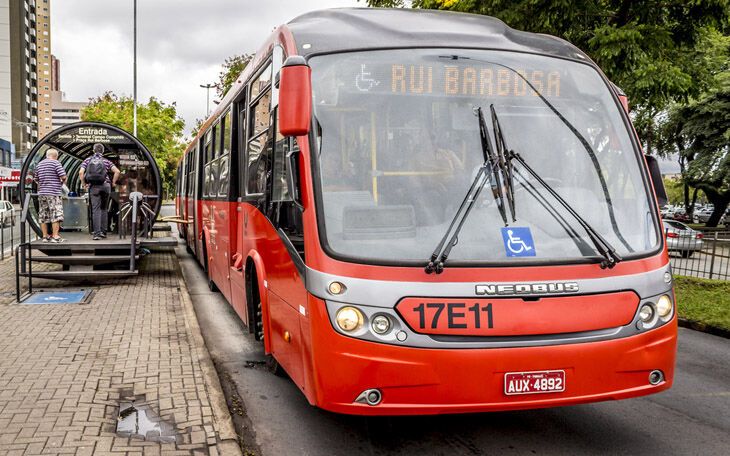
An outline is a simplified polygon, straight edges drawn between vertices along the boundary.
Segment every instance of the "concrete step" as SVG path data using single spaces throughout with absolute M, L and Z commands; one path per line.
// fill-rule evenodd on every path
M 33 272 L 32 275 L 33 279 L 45 279 L 68 280 L 82 280 L 87 279 L 91 281 L 99 281 L 108 279 L 112 279 L 133 277 L 138 275 L 138 270 L 133 271 L 95 270 L 87 270 L 53 271 L 43 271 Z M 20 273 L 21 276 L 26 277 L 30 274 L 26 273 Z
M 129 262 L 131 256 L 127 255 L 35 255 L 30 259 L 34 262 L 63 264 L 68 265 L 95 265 L 110 264 L 124 262 Z M 138 261 L 140 256 L 136 254 L 136 260 Z

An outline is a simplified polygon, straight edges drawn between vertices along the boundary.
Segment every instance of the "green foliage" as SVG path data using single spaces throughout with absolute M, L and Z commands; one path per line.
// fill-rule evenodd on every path
M 190 135 L 190 140 L 194 139 L 197 135 L 205 120 L 205 119 L 196 118 L 195 123 L 195 124 L 192 129 Z
M 237 80 L 240 75 L 253 57 L 253 55 L 247 54 L 242 54 L 240 55 L 236 55 L 226 58 L 222 66 L 222 70 L 219 74 L 219 80 L 216 84 L 216 91 L 219 99 L 223 99 L 223 98 Z
M 667 193 L 668 199 L 670 204 L 675 205 L 682 204 L 684 200 L 683 191 L 683 184 L 681 180 L 666 178 L 666 176 L 663 180 L 665 188 Z
M 163 182 L 163 190 L 170 192 L 174 190 L 177 165 L 185 147 L 182 141 L 184 126 L 184 121 L 177 115 L 175 103 L 166 104 L 152 96 L 147 103 L 138 103 L 137 107 L 138 125 L 138 138 L 149 150 L 155 159 L 159 168 Z M 108 91 L 98 98 L 92 99 L 88 106 L 81 111 L 81 120 L 105 122 L 123 129 L 131 133 L 133 129 L 133 98 L 125 96 L 120 97 Z
M 701 94 L 713 80 L 707 66 L 712 63 L 701 43 L 703 35 L 710 29 L 727 30 L 730 22 L 730 2 L 726 0 L 437 0 L 414 0 L 410 5 L 417 8 L 440 9 L 483 14 L 497 17 L 513 28 L 532 32 L 545 33 L 566 39 L 586 52 L 600 66 L 610 79 L 626 92 L 634 110 L 637 130 L 645 141 L 646 152 L 652 152 L 656 135 L 656 117 L 674 101 L 684 102 Z M 403 0 L 368 0 L 370 6 L 404 6 Z

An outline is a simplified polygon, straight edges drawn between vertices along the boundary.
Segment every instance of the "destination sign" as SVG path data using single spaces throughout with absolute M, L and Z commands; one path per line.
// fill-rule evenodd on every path
M 78 129 L 74 129 L 57 134 L 54 138 L 54 142 L 92 143 L 102 143 L 106 144 L 113 143 L 128 143 L 129 139 L 122 134 L 114 132 L 110 132 L 107 128 L 99 127 L 79 127 Z
M 556 98 L 561 96 L 561 71 L 524 68 L 512 70 L 497 67 L 452 65 L 404 64 L 379 65 L 360 64 L 360 70 L 354 77 L 354 89 L 360 92 L 370 92 L 413 95 L 459 96 L 516 97 L 537 97 L 539 93 L 546 97 Z

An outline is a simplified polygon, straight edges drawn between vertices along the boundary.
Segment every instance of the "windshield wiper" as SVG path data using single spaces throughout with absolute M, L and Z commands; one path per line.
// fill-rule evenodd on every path
M 450 224 L 430 258 L 425 270 L 428 274 L 433 273 L 440 274 L 444 268 L 444 263 L 447 259 L 451 250 L 458 241 L 458 235 L 485 185 L 489 181 L 491 185 L 492 192 L 505 225 L 507 225 L 507 218 L 505 210 L 504 201 L 500 179 L 500 164 L 489 136 L 481 106 L 477 111 L 480 128 L 482 151 L 484 160 Z
M 622 259 L 613 246 L 604 238 L 584 219 L 576 212 L 574 208 L 535 171 L 532 167 L 528 165 L 524 158 L 513 150 L 508 150 L 504 150 L 505 161 L 503 173 L 507 174 L 507 167 L 509 167 L 509 176 L 512 176 L 511 160 L 516 160 L 540 185 L 544 187 L 551 196 L 556 199 L 587 233 L 589 238 L 594 245 L 596 250 L 603 258 L 600 264 L 601 269 L 612 268 Z M 502 131 L 499 127 L 499 122 L 498 117 L 493 105 L 490 107 L 495 128 L 494 132 L 497 143 L 505 144 Z

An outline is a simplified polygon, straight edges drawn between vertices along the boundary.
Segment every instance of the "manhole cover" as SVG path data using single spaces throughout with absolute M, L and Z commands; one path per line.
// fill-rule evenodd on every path
M 128 436 L 139 437 L 151 441 L 156 441 L 168 443 L 176 442 L 175 430 L 171 424 L 161 420 L 152 412 L 148 406 L 136 404 L 132 402 L 122 402 L 120 406 L 116 429 L 117 433 L 123 436 Z
M 86 299 L 90 292 L 89 290 L 82 290 L 78 291 L 45 291 L 35 292 L 30 296 L 21 302 L 21 304 L 39 304 L 43 305 L 54 304 L 76 304 L 83 303 Z

